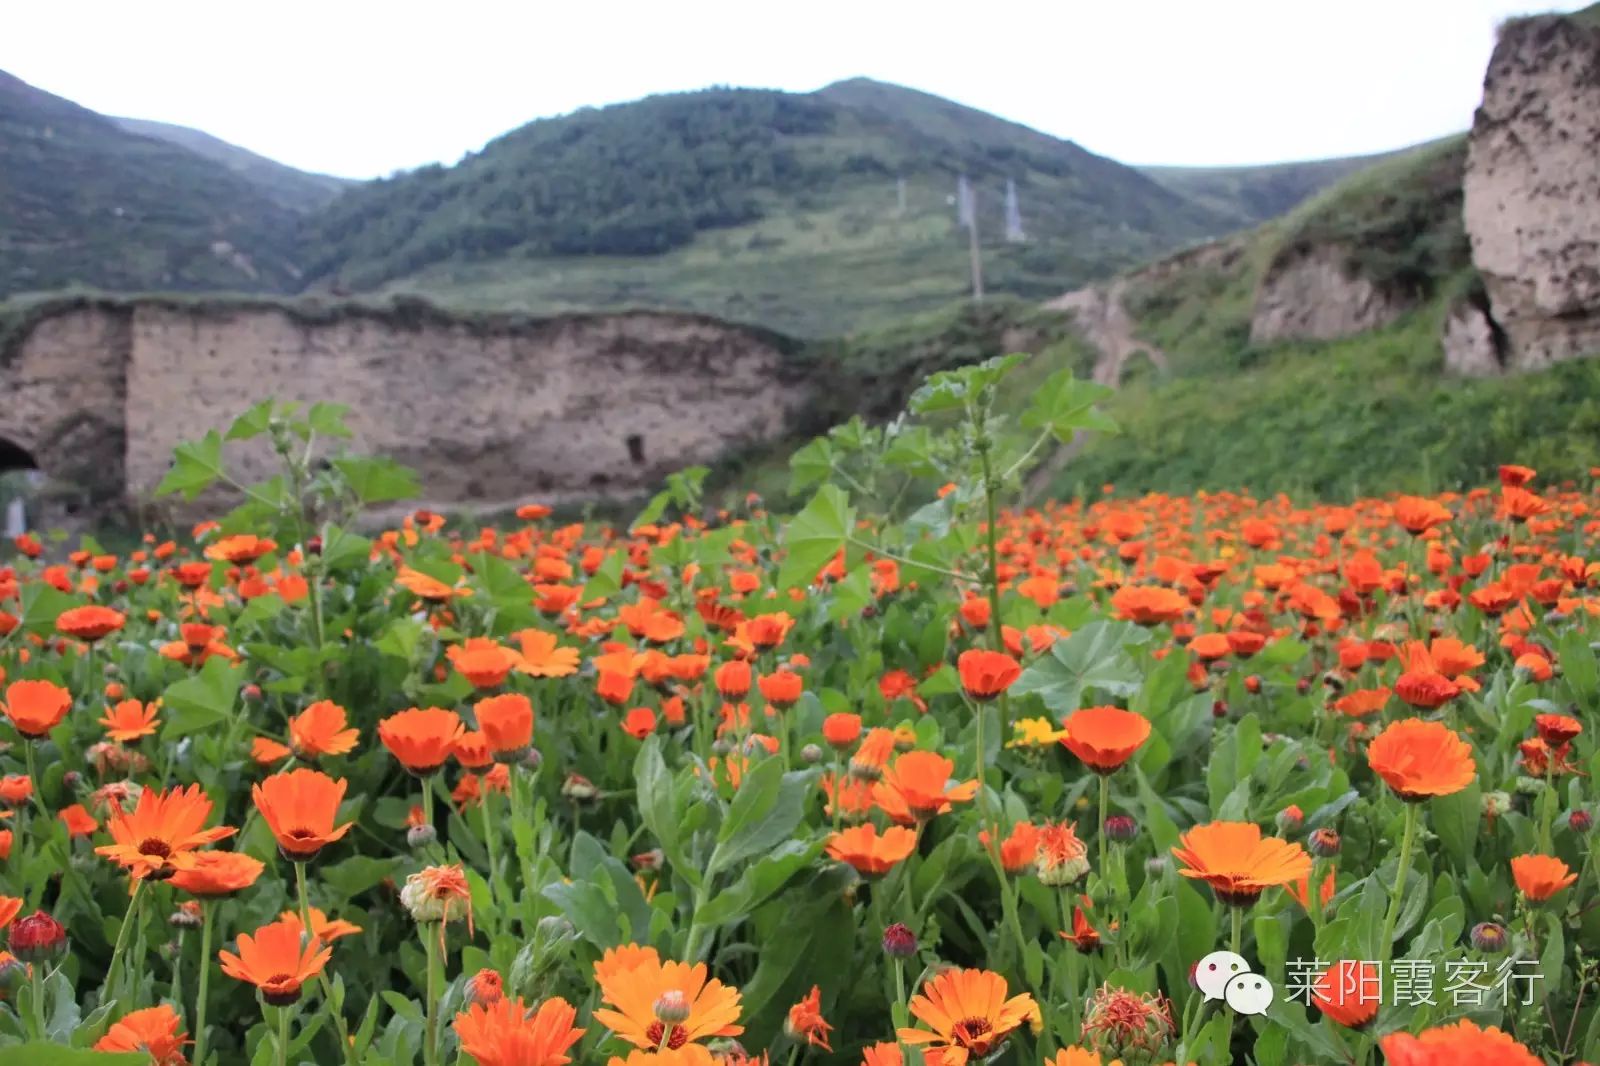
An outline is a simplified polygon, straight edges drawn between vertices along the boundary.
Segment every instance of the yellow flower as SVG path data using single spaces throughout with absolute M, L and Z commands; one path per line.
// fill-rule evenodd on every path
M 1068 735 L 1064 728 L 1059 728 L 1047 718 L 1028 718 L 1019 720 L 1013 726 L 1016 736 L 1006 744 L 1007 748 L 1047 746 L 1055 744 Z

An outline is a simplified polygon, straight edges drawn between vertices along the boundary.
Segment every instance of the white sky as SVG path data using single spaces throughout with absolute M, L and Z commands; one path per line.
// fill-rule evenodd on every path
M 908 85 L 1013 119 L 1126 162 L 1222 165 L 1357 154 L 1416 143 L 1469 126 L 1499 19 L 1548 5 L 1502 0 L 925 0 L 527 0 L 316 0 L 9 0 L 0 32 L 0 69 L 97 111 L 189 125 L 299 168 L 364 178 L 435 161 L 449 162 L 530 119 L 659 92 L 726 84 L 805 91 L 857 74 Z M 1559 10 L 1576 10 L 1587 1 L 1552 0 Z

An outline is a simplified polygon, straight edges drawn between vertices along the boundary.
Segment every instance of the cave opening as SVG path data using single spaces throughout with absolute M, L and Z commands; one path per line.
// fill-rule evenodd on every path
M 32 454 L 14 441 L 0 436 L 0 475 L 17 471 L 37 471 L 39 467 Z
M 635 464 L 641 464 L 645 462 L 644 441 L 643 436 L 639 434 L 631 434 L 626 437 L 626 446 L 631 461 Z

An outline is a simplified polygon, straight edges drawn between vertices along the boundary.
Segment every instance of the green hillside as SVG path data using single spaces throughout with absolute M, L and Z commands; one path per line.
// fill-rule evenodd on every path
M 1477 286 L 1460 217 L 1460 180 L 1465 137 L 1436 143 L 1383 162 L 1331 188 L 1290 215 L 1258 229 L 1228 266 L 1183 271 L 1135 288 L 1127 302 L 1139 335 L 1167 353 L 1170 367 L 1162 376 L 1144 366 L 1107 404 L 1124 432 L 1091 440 L 1050 489 L 1064 493 L 1111 483 L 1138 490 L 1249 489 L 1258 493 L 1285 490 L 1337 497 L 1390 490 L 1437 490 L 1490 480 L 1497 464 L 1513 460 L 1537 466 L 1548 480 L 1583 477 L 1600 462 L 1600 360 L 1580 360 L 1537 373 L 1469 380 L 1444 373 L 1440 334 L 1447 307 Z M 1387 328 L 1336 341 L 1251 345 L 1249 324 L 1255 287 L 1276 260 L 1317 244 L 1344 248 L 1347 268 L 1415 301 L 1415 309 Z
M 1289 212 L 1335 182 L 1400 153 L 1390 153 L 1255 166 L 1221 167 L 1142 166 L 1136 169 L 1170 190 L 1237 222 L 1240 227 L 1258 224 Z
M 805 95 L 729 89 L 670 95 L 535 122 L 511 132 L 452 168 L 431 167 L 353 189 L 307 224 L 307 269 L 315 281 L 352 288 L 413 290 L 469 304 L 542 310 L 627 304 L 682 307 L 766 324 L 803 335 L 834 335 L 943 305 L 968 291 L 968 248 L 952 202 L 961 173 L 974 184 L 988 289 L 997 293 L 1037 299 L 1227 227 L 1228 222 L 1130 169 L 1074 145 L 926 94 L 858 79 Z M 1005 242 L 1004 199 L 1006 180 L 1015 181 L 1027 241 Z
M 297 216 L 262 193 L 254 184 L 219 164 L 171 144 L 126 131 L 108 119 L 0 72 L 0 294 L 83 285 L 114 289 L 217 290 L 281 290 L 298 282 L 293 262 L 293 231 Z
M 249 151 L 202 131 L 183 126 L 148 120 L 118 117 L 111 120 L 127 131 L 173 144 L 220 164 L 249 181 L 274 202 L 297 213 L 307 213 L 325 206 L 354 182 L 329 175 L 302 171 Z

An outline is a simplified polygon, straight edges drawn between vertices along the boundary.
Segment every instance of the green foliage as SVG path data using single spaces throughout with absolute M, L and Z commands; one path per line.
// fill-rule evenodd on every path
M 1140 166 L 1139 171 L 1173 191 L 1236 221 L 1239 226 L 1258 224 L 1286 213 L 1334 183 L 1391 157 L 1397 153 L 1379 153 L 1371 155 L 1254 166 L 1221 167 Z

